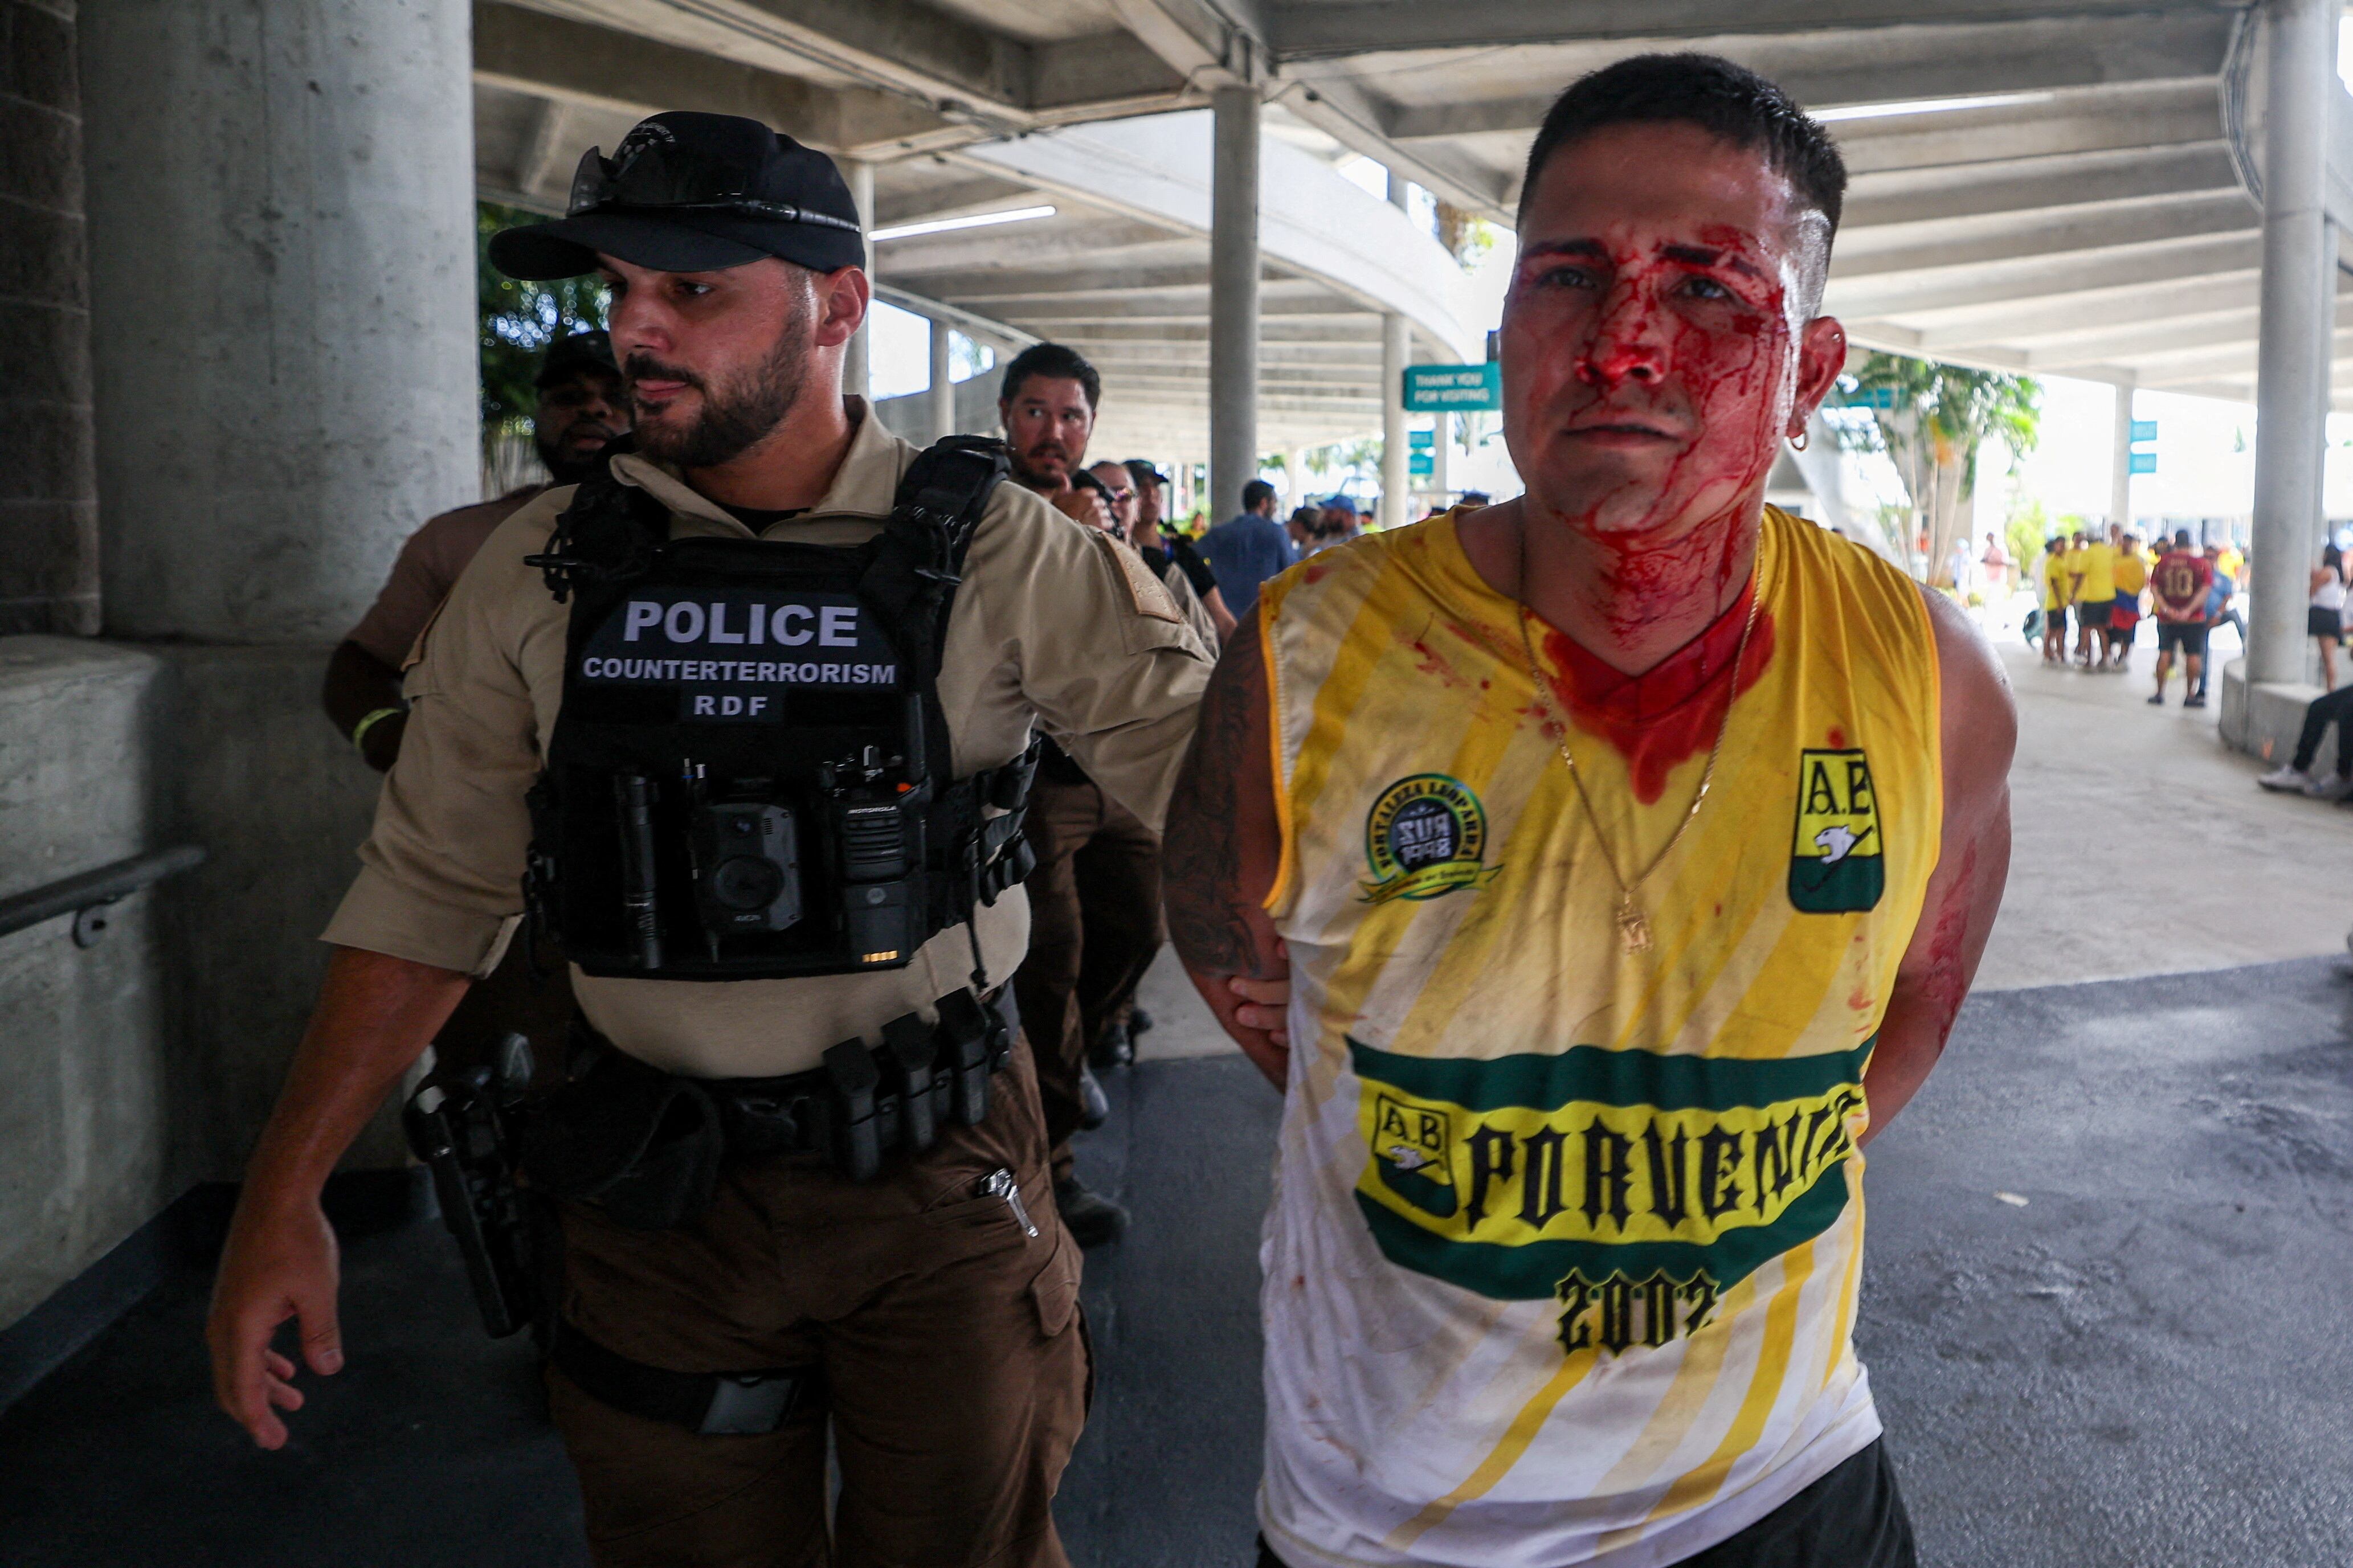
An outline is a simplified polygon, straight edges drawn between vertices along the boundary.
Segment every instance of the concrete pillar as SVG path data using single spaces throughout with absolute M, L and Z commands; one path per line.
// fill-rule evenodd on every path
M 1453 442 L 1456 416 L 1441 413 L 1435 417 L 1433 432 L 1433 469 L 1430 487 L 1435 503 L 1442 507 L 1451 503 L 1451 448 Z
M 928 390 L 932 438 L 936 440 L 956 433 L 955 396 L 951 361 L 951 328 L 945 323 L 935 320 L 929 321 L 929 369 Z
M 469 9 L 462 0 L 314 0 L 302 5 L 216 0 L 89 0 L 81 8 L 105 624 L 111 634 L 230 643 L 334 642 L 359 618 L 405 536 L 432 513 L 475 500 L 480 490 Z
M 871 328 L 863 326 L 847 343 L 843 367 L 843 389 L 846 395 L 871 398 L 870 350 Z M 874 198 L 872 164 L 860 160 L 843 159 L 839 164 L 858 210 L 862 228 L 871 233 L 873 224 Z M 866 241 L 864 268 L 871 280 L 873 277 L 875 258 L 871 240 Z
M 159 746 L 119 765 L 149 769 L 179 837 L 206 846 L 210 858 L 165 898 L 175 1036 L 200 1092 L 176 1112 L 204 1142 L 201 1174 L 233 1175 L 277 1088 L 324 967 L 317 934 L 349 883 L 379 784 L 316 710 L 323 659 L 372 601 L 401 542 L 431 514 L 480 499 L 477 296 L 470 5 L 455 0 L 82 0 L 80 23 L 104 626 L 111 636 L 147 639 L 172 670 Z M 362 1161 L 399 1161 L 397 1133 L 362 1147 Z
M 100 627 L 97 491 L 94 469 L 81 127 L 73 0 L 0 0 L 0 52 L 11 64 L 0 81 L 0 107 L 23 151 L 0 162 L 0 521 L 7 543 L 0 552 L 0 635 L 29 631 L 91 635 Z
M 1209 420 L 1210 431 L 1208 515 L 1212 522 L 1236 515 L 1242 486 L 1257 476 L 1260 293 L 1259 198 L 1261 104 L 1254 88 L 1229 85 L 1213 89 L 1214 139 L 1210 286 Z
M 2252 579 L 2253 605 L 2247 678 L 2254 682 L 2296 682 L 2305 677 L 2306 575 L 2316 531 L 2322 527 L 2321 478 L 2329 391 L 2335 238 L 2323 205 L 2331 100 L 2337 89 L 2335 64 L 2337 6 L 2330 0 L 2268 0 L 2268 92 L 2265 112 L 2264 206 Z
M 2115 388 L 2115 411 L 2112 441 L 2111 496 L 2108 520 L 2132 527 L 2130 451 L 2130 425 L 2134 417 L 2135 386 L 2129 382 L 2119 382 Z
M 1391 310 L 1382 317 L 1383 440 L 1379 521 L 1383 529 L 1401 526 L 1409 517 L 1409 460 L 1402 382 L 1409 353 L 1409 326 L 1404 315 Z M 1401 209 L 1408 205 L 1408 183 L 1392 170 L 1386 180 L 1388 202 Z

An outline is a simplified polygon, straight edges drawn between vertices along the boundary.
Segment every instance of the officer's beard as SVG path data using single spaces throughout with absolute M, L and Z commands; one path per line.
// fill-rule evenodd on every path
M 638 453 L 689 471 L 719 467 L 732 460 L 774 431 L 796 405 L 807 382 L 809 348 L 802 331 L 802 315 L 797 310 L 785 325 L 765 363 L 716 385 L 681 366 L 668 364 L 641 351 L 631 353 L 622 367 L 626 377 L 681 382 L 700 393 L 700 415 L 683 426 L 660 419 L 649 422 L 640 416 L 633 441 Z

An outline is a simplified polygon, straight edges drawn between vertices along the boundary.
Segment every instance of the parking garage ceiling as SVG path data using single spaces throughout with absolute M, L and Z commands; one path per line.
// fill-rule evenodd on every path
M 697 107 L 753 114 L 830 152 L 875 161 L 879 224 L 967 215 L 1038 202 L 1038 189 L 975 147 L 1057 127 L 1202 107 L 1213 85 L 1249 80 L 1269 102 L 1270 132 L 1336 159 L 1358 153 L 1402 173 L 1452 205 L 1508 224 L 1527 145 L 1551 96 L 1577 75 L 1631 53 L 1687 47 L 1724 54 L 1772 76 L 1834 125 L 1853 176 L 1828 300 L 1858 343 L 1971 363 L 2235 398 L 2253 397 L 2262 222 L 2235 163 L 2223 89 L 2248 14 L 2241 5 L 2120 0 L 1959 0 L 1937 7 L 1871 0 L 486 0 L 476 7 L 479 170 L 483 194 L 543 206 L 557 203 L 579 150 L 656 107 Z M 1051 224 L 967 231 L 956 267 L 892 275 L 887 248 L 878 263 L 882 282 L 1024 336 L 1071 337 L 1197 403 L 1205 396 L 1207 237 L 1108 205 L 1092 212 L 1063 192 Z M 1377 426 L 1378 318 L 1326 280 L 1269 264 L 1266 350 L 1269 448 Z M 985 261 L 992 245 L 1037 271 L 1009 305 Z M 2343 356 L 2339 397 L 2353 407 L 2353 356 Z M 1127 312 L 1070 308 L 1124 294 Z M 2351 301 L 2337 315 L 2341 340 L 2353 342 Z

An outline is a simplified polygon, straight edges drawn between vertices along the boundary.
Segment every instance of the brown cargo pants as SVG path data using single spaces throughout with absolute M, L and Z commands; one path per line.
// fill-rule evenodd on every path
M 1160 898 L 1159 837 L 1092 781 L 1064 782 L 1040 774 L 1029 796 L 1023 829 L 1038 862 L 1025 883 L 1031 911 L 1030 947 L 1013 980 L 1023 1027 L 1033 1045 L 1053 1174 L 1058 1182 L 1069 1176 L 1072 1162 L 1070 1141 L 1081 1120 L 1080 1079 L 1089 1045 L 1105 1025 L 1130 1011 L 1137 985 L 1166 939 Z
M 824 1407 L 796 1415 L 773 1435 L 707 1436 L 611 1409 L 550 1372 L 551 1407 L 581 1484 L 593 1563 L 607 1568 L 1067 1568 L 1050 1505 L 1084 1419 L 1091 1370 L 1078 1298 L 1081 1256 L 1054 1210 L 1029 1053 L 1018 1042 L 981 1128 L 947 1128 L 935 1148 L 865 1185 L 781 1160 L 730 1162 L 712 1208 L 697 1223 L 665 1232 L 625 1229 L 586 1205 L 563 1205 L 565 1317 L 586 1335 L 629 1359 L 681 1372 L 710 1373 L 822 1364 L 828 1384 Z M 1012 1170 L 1039 1237 L 1028 1237 L 1006 1200 L 978 1191 L 997 1168 Z M 828 1414 L 842 1486 L 828 1545 L 826 1466 Z

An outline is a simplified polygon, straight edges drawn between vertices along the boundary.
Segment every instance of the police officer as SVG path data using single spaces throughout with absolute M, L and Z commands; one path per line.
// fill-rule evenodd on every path
M 321 698 L 328 716 L 370 767 L 386 772 L 397 755 L 407 711 L 401 689 L 401 667 L 434 612 L 486 540 L 507 519 L 552 486 L 528 483 L 489 501 L 446 511 L 428 520 L 405 542 L 375 602 L 330 657 Z M 630 428 L 628 403 L 606 331 L 593 328 L 558 339 L 543 356 L 534 374 L 533 444 L 554 485 L 573 485 L 602 470 L 606 451 Z M 523 1033 L 543 1066 L 557 1063 L 572 1003 L 563 973 L 551 955 L 522 940 L 512 943 L 496 969 L 471 988 L 434 1039 L 437 1063 L 469 1067 L 491 1062 L 507 1035 Z
M 1166 937 L 1159 910 L 1158 830 L 1079 757 L 1048 741 L 1024 828 L 1036 864 L 1026 885 L 1034 923 L 1030 948 L 1015 980 L 1025 1026 L 1034 1047 L 1059 1205 L 1074 1236 L 1091 1248 L 1124 1236 L 1130 1216 L 1124 1206 L 1085 1186 L 1076 1173 L 1071 1135 L 1101 1121 L 1108 1109 L 1088 1069 L 1089 1047 L 1113 1031 L 1127 1033 L 1136 987 Z M 1102 395 L 1101 375 L 1084 357 L 1066 345 L 1042 342 L 1025 348 L 1005 368 L 998 406 L 1016 481 L 1077 521 L 1124 541 L 1127 525 L 1109 486 L 1084 464 Z M 1138 602 L 1139 614 L 1181 621 L 1186 615 L 1140 556 L 1123 543 L 1113 551 L 1149 589 Z
M 1083 1415 L 1088 1359 L 1076 1306 L 1080 1260 L 1054 1205 L 1030 1057 L 998 1013 L 1027 935 L 1018 826 L 1033 724 L 1051 726 L 1109 791 L 1156 822 L 1190 734 L 1208 659 L 1129 553 L 1008 483 L 987 443 L 914 453 L 840 388 L 841 357 L 870 301 L 856 207 L 832 163 L 749 120 L 673 111 L 583 160 L 567 217 L 498 236 L 492 261 L 527 279 L 598 271 L 612 289 L 611 336 L 637 413 L 636 453 L 612 458 L 609 480 L 551 492 L 512 517 L 479 554 L 425 636 L 406 688 L 412 713 L 356 882 L 325 935 L 336 948 L 321 1001 L 248 1171 L 207 1325 L 218 1401 L 268 1448 L 302 1397 L 271 1332 L 291 1317 L 313 1373 L 340 1368 L 334 1239 L 317 1201 L 327 1172 L 470 984 L 494 963 L 531 895 L 566 945 L 582 1016 L 569 1079 L 531 1120 L 523 1178 L 554 1203 L 563 1246 L 550 1341 L 550 1404 L 579 1477 L 596 1563 L 1063 1563 L 1049 1504 Z M 842 1484 L 828 1546 L 828 1417 Z

